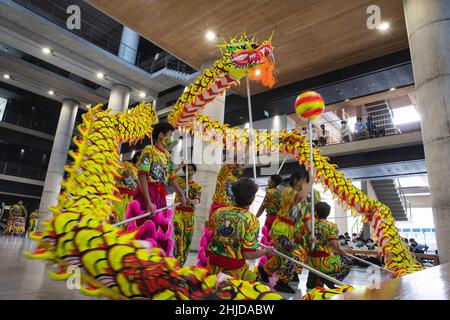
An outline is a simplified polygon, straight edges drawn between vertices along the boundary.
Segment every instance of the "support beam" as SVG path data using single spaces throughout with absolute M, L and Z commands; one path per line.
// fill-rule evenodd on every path
M 418 108 L 421 118 L 422 133 L 429 181 L 439 257 L 442 263 L 450 263 L 450 204 L 448 195 L 450 188 L 450 43 L 449 39 L 450 29 L 450 0 L 403 0 L 415 80 Z
M 65 100 L 62 105 L 61 111 L 50 158 L 41 201 L 39 209 L 41 222 L 47 220 L 51 214 L 48 208 L 57 204 L 57 201 L 61 188 L 60 184 L 64 175 L 64 168 L 66 164 L 74 126 L 78 109 L 78 102 L 71 100 Z

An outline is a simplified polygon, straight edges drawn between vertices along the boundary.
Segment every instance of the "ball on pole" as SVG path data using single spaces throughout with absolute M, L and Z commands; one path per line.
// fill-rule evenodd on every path
M 325 106 L 325 102 L 323 98 L 319 93 L 313 91 L 309 91 L 300 94 L 297 98 L 295 102 L 295 111 L 297 115 L 302 119 L 307 121 L 312 120 L 317 118 L 324 112 Z

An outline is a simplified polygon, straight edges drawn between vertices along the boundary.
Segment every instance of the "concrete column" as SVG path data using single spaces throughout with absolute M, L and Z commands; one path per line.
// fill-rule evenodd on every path
M 203 160 L 205 160 L 198 156 L 207 152 L 206 148 L 211 147 L 208 143 L 203 143 L 200 138 L 195 138 L 193 151 L 194 157 L 194 161 L 197 165 L 198 170 L 195 176 L 195 180 L 201 185 L 202 189 L 201 202 L 197 205 L 196 212 L 196 219 L 195 221 L 193 238 L 191 248 L 193 250 L 198 250 L 201 236 L 205 222 L 208 218 L 211 204 L 215 189 L 217 175 L 222 165 L 220 164 L 205 164 Z M 211 120 L 215 120 L 222 124 L 224 120 L 225 104 L 225 93 L 221 96 L 219 96 L 205 108 L 202 114 L 209 116 Z
M 404 0 L 404 8 L 415 79 L 418 108 L 421 118 L 422 133 L 428 172 L 431 196 L 438 251 L 440 258 L 441 264 L 450 263 L 450 201 L 449 193 L 450 187 L 450 37 L 450 0 Z
M 44 221 L 48 219 L 51 214 L 48 208 L 57 204 L 57 199 L 59 195 L 61 188 L 60 184 L 63 178 L 64 172 L 64 167 L 66 164 L 71 141 L 78 108 L 78 102 L 71 100 L 65 100 L 62 105 L 57 128 L 54 140 L 48 167 L 42 196 L 39 208 L 40 216 L 40 221 Z
M 127 86 L 120 84 L 115 84 L 111 89 L 108 107 L 114 112 L 122 112 L 126 110 L 127 110 L 130 100 L 131 90 Z
M 139 34 L 129 28 L 124 26 L 121 37 L 121 42 L 120 44 L 118 56 L 125 61 L 126 61 L 133 65 L 136 65 L 136 61 L 138 53 L 139 42 L 140 38 Z

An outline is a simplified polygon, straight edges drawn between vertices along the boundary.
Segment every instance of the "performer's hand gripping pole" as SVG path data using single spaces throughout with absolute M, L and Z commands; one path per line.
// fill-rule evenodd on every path
M 170 208 L 175 207 L 181 204 L 180 202 L 161 208 L 160 208 L 156 210 L 152 213 L 153 212 L 148 212 L 138 216 L 122 221 L 115 224 L 113 225 L 115 226 L 119 226 L 136 220 L 149 216 L 151 216 L 158 212 L 166 210 Z
M 329 281 L 339 286 L 343 286 L 347 284 L 340 281 L 321 272 L 313 268 L 294 259 L 274 249 L 273 250 L 274 254 L 275 254 L 292 262 L 303 267 L 304 268 Z M 268 247 L 262 244 L 259 245 L 264 248 L 268 248 Z

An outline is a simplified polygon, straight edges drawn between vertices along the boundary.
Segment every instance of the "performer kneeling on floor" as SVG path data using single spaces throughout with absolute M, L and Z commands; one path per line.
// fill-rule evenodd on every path
M 348 275 L 351 267 L 351 259 L 346 256 L 346 252 L 341 248 L 338 240 L 339 232 L 336 224 L 326 220 L 330 213 L 330 206 L 324 202 L 320 202 L 315 205 L 315 209 L 318 219 L 315 225 L 315 237 L 314 246 L 310 244 L 307 251 L 307 264 L 315 269 L 320 271 L 341 281 Z M 307 283 L 306 285 L 308 290 L 318 287 L 323 287 L 324 284 L 331 289 L 336 288 L 332 282 L 321 277 L 309 271 Z
M 254 200 L 258 187 L 250 178 L 242 178 L 232 185 L 232 191 L 234 196 L 235 206 L 224 207 L 215 211 L 210 221 L 210 226 L 213 232 L 213 238 L 209 246 L 209 262 L 208 264 L 212 274 L 224 273 L 236 279 L 249 280 L 256 280 L 256 274 L 250 270 L 246 260 L 260 258 L 262 255 L 273 254 L 272 248 L 258 249 L 259 221 L 248 209 Z

